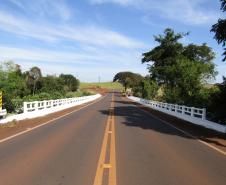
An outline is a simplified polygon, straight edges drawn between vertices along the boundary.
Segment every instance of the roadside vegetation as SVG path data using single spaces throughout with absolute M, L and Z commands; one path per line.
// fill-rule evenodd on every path
M 52 75 L 43 76 L 40 68 L 36 67 L 32 67 L 29 71 L 22 72 L 20 66 L 11 61 L 9 61 L 0 63 L 0 90 L 3 91 L 3 108 L 7 109 L 7 112 L 11 113 L 14 112 L 20 112 L 24 101 L 34 101 L 55 99 L 76 97 L 81 96 L 89 95 L 93 93 L 85 91 L 79 91 L 79 85 L 80 83 L 78 79 L 72 75 L 68 74 L 62 74 L 58 76 Z
M 124 90 L 129 94 L 140 97 L 169 103 L 180 104 L 197 107 L 203 107 L 207 108 L 208 118 L 219 123 L 226 124 L 226 78 L 223 76 L 223 83 L 219 84 L 209 85 L 208 83 L 216 77 L 217 73 L 213 61 L 215 57 L 215 54 L 212 49 L 206 44 L 199 45 L 192 43 L 185 46 L 180 40 L 185 37 L 190 33 L 175 33 L 173 29 L 167 27 L 162 34 L 153 37 L 158 44 L 156 47 L 142 54 L 143 57 L 141 62 L 144 64 L 148 64 L 149 75 L 144 77 L 138 74 L 126 71 L 117 73 L 112 81 L 121 83 L 124 87 Z M 222 44 L 225 48 L 226 42 L 226 19 L 219 19 L 217 24 L 213 25 L 211 31 L 215 33 L 215 38 L 219 44 Z M 224 12 L 226 9 L 226 0 L 221 0 L 222 5 L 221 8 Z M 226 51 L 222 54 L 225 62 L 226 52 Z

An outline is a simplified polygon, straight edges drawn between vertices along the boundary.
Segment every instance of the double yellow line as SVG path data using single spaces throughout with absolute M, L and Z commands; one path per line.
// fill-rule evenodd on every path
M 114 108 L 114 92 L 112 95 L 111 107 L 110 105 L 108 120 L 107 118 L 107 124 L 105 129 L 104 136 L 99 159 L 95 177 L 93 185 L 101 185 L 103 184 L 103 180 L 104 170 L 108 170 L 109 173 L 108 178 L 108 185 L 116 185 L 116 161 L 115 142 L 115 127 Z M 106 162 L 108 144 L 110 144 L 109 148 L 110 150 L 109 154 L 110 156 L 109 162 Z M 109 140 L 110 138 L 110 142 L 108 142 Z

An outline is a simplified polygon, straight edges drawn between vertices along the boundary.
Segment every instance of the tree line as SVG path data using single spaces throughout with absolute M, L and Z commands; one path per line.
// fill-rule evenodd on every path
M 30 70 L 23 72 L 22 71 L 20 66 L 11 61 L 9 61 L 0 63 L 0 90 L 3 91 L 3 108 L 6 108 L 8 112 L 21 111 L 23 101 L 33 101 L 55 99 L 64 98 L 68 98 L 76 96 L 76 93 L 79 87 L 79 80 L 71 74 L 60 74 L 59 76 L 51 75 L 43 76 L 40 68 L 36 67 L 32 67 Z
M 207 84 L 210 80 L 214 79 L 217 74 L 213 61 L 215 57 L 215 54 L 211 48 L 205 44 L 199 45 L 192 43 L 185 45 L 181 42 L 182 38 L 187 36 L 190 33 L 175 33 L 173 29 L 167 28 L 164 33 L 153 37 L 158 44 L 158 45 L 149 51 L 142 54 L 142 63 L 148 64 L 149 75 L 144 77 L 138 74 L 126 71 L 117 73 L 112 81 L 119 81 L 125 88 L 125 92 L 129 87 L 135 96 L 169 103 L 180 104 L 197 107 L 206 107 L 208 112 L 207 116 L 213 120 L 221 123 L 226 124 L 226 113 L 225 109 L 226 105 L 226 78 L 223 76 L 223 83 L 213 85 Z M 225 47 L 226 39 L 226 19 L 219 19 L 217 23 L 213 25 L 211 31 L 215 33 L 215 39 Z M 221 0 L 222 5 L 221 8 L 224 12 L 226 9 L 226 0 Z M 225 61 L 226 53 L 225 51 L 223 54 L 223 61 Z

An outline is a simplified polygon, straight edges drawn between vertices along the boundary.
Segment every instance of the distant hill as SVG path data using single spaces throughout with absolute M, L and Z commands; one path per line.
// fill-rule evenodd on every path
M 80 89 L 98 88 L 109 89 L 119 89 L 119 90 L 123 89 L 123 87 L 120 83 L 116 82 L 107 82 L 95 83 L 91 83 L 81 82 L 80 85 Z

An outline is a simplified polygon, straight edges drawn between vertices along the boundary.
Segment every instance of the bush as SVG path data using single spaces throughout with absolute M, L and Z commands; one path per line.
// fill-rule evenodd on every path
M 67 98 L 71 98 L 75 97 L 75 93 L 73 92 L 67 92 L 65 96 Z
M 12 104 L 14 108 L 14 111 L 18 113 L 21 113 L 23 110 L 23 99 L 19 97 L 15 97 L 17 98 L 12 99 Z
M 94 94 L 88 91 L 82 91 L 82 96 L 87 96 L 92 95 Z
M 32 101 L 39 101 L 39 95 L 37 94 L 33 95 L 30 95 L 23 97 L 23 101 L 31 102 Z
M 49 93 L 41 92 L 43 93 L 38 94 L 39 98 L 39 101 L 45 100 L 49 100 L 53 98 L 52 97 Z
M 144 81 L 143 96 L 147 96 L 149 100 L 150 99 L 154 99 L 156 96 L 158 90 L 158 86 L 156 82 L 151 80 L 146 80 Z
M 222 124 L 226 125 L 226 115 L 225 111 L 226 103 L 226 79 L 225 82 L 222 84 L 220 84 L 218 85 L 219 91 L 215 92 L 211 97 L 210 99 L 212 100 L 210 105 L 209 106 L 207 110 L 208 110 L 208 115 L 211 120 L 218 122 Z
M 66 97 L 62 96 L 64 95 L 59 92 L 54 92 L 52 93 L 51 94 L 51 99 L 61 99 Z
M 12 101 L 11 97 L 9 97 L 6 93 L 3 97 L 3 109 L 6 109 L 8 113 L 9 112 L 13 112 L 15 109 L 13 104 Z

